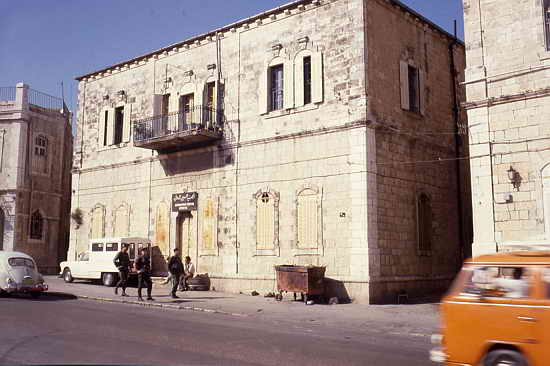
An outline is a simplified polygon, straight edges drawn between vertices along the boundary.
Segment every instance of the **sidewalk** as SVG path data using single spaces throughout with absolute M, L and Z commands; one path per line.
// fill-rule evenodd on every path
M 72 283 L 65 283 L 62 279 L 48 275 L 45 279 L 49 286 L 49 293 L 63 293 L 72 294 L 80 298 L 101 301 L 117 302 L 176 310 L 198 311 L 228 315 L 236 318 L 243 317 L 269 321 L 286 326 L 303 324 L 341 327 L 351 327 L 358 331 L 365 330 L 383 333 L 398 334 L 426 337 L 437 331 L 439 318 L 436 304 L 400 305 L 370 305 L 354 304 L 320 305 L 306 306 L 303 302 L 292 301 L 290 296 L 279 302 L 274 299 L 261 296 L 239 295 L 208 291 L 200 292 L 196 291 L 178 292 L 179 299 L 173 299 L 169 296 L 170 288 L 156 283 L 153 292 L 154 302 L 139 302 L 137 298 L 137 289 L 131 286 L 127 291 L 129 297 L 114 296 L 114 289 L 83 281 L 76 281 Z

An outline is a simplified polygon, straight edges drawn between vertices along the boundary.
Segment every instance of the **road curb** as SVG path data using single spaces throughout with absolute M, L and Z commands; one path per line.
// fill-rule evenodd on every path
M 96 301 L 103 302 L 115 303 L 126 304 L 139 305 L 145 307 L 150 307 L 163 308 L 175 310 L 183 310 L 194 311 L 198 312 L 211 313 L 234 316 L 243 317 L 247 317 L 247 314 L 228 312 L 220 310 L 202 308 L 190 306 L 186 306 L 167 304 L 158 303 L 150 302 L 145 302 L 129 300 L 123 300 L 90 296 L 82 295 L 75 295 L 77 298 Z

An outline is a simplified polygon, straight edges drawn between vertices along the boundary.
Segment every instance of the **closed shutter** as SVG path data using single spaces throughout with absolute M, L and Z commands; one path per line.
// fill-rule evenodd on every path
M 290 109 L 294 107 L 294 62 L 291 60 L 286 60 L 284 64 L 283 84 L 284 96 L 284 101 L 283 103 L 284 109 Z
M 422 70 L 418 70 L 419 76 L 419 88 L 418 92 L 419 96 L 419 102 L 420 106 L 419 110 L 422 115 L 425 115 L 427 109 L 426 108 L 426 89 L 425 91 L 426 83 L 426 75 L 424 71 Z
M 298 197 L 298 207 L 297 211 L 298 218 L 297 222 L 298 228 L 298 248 L 303 249 L 312 249 L 318 247 L 317 238 L 318 215 L 317 204 L 317 199 L 316 195 L 307 195 Z
M 300 56 L 296 59 L 295 68 L 295 99 L 296 107 L 300 107 L 304 105 L 304 57 Z
M 126 104 L 124 107 L 124 111 L 123 130 L 123 142 L 129 142 L 131 138 L 131 104 Z
M 260 73 L 259 83 L 258 88 L 258 102 L 259 114 L 264 114 L 268 112 L 268 94 L 269 96 L 268 89 L 269 85 L 268 80 L 270 73 L 269 66 L 265 62 L 264 67 Z
M 400 78 L 401 100 L 401 105 L 402 109 L 406 110 L 410 110 L 409 91 L 408 63 L 404 62 L 405 61 L 400 61 Z
M 98 145 L 101 147 L 105 146 L 105 141 L 106 125 L 107 121 L 105 118 L 105 112 L 109 110 L 105 108 L 100 108 L 98 114 L 99 112 L 98 121 L 98 137 L 99 135 Z
M 153 116 L 158 116 L 162 114 L 162 107 L 163 95 L 159 94 L 155 94 L 154 96 L 153 94 Z
M 274 229 L 275 227 L 274 221 L 275 221 L 274 203 L 273 199 L 270 198 L 268 202 L 263 202 L 261 197 L 257 202 L 257 216 L 256 220 L 257 240 L 257 249 L 274 249 L 275 233 Z
M 115 109 L 113 108 L 110 108 L 106 109 L 108 113 L 106 133 L 107 135 L 107 145 L 113 145 L 114 143 L 114 129 L 115 113 Z
M 311 61 L 312 85 L 312 103 L 319 103 L 323 102 L 323 56 L 321 52 L 317 52 L 312 55 Z M 302 63 L 303 65 L 303 58 Z

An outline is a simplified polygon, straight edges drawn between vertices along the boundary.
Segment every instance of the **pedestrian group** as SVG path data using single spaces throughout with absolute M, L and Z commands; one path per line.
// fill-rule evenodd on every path
M 185 259 L 185 262 L 182 262 L 180 251 L 176 248 L 173 255 L 169 260 L 168 264 L 169 276 L 164 283 L 172 282 L 171 294 L 172 298 L 179 298 L 176 294 L 176 290 L 185 291 L 189 290 L 189 280 L 193 278 L 195 273 L 195 267 L 188 255 Z M 153 301 L 150 259 L 148 251 L 145 247 L 139 250 L 139 255 L 134 262 L 133 268 L 138 275 L 138 299 L 143 302 L 142 289 L 147 288 L 147 301 Z M 125 297 L 129 295 L 126 292 L 128 278 L 131 268 L 131 263 L 128 251 L 128 245 L 123 245 L 121 249 L 114 258 L 113 261 L 119 272 L 119 281 L 116 286 L 114 291 L 118 296 L 119 288 L 123 289 L 122 290 L 121 296 Z

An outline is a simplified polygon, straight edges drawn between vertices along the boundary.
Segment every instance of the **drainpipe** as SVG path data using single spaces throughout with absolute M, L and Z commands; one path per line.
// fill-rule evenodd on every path
M 450 71 L 451 79 L 451 92 L 453 99 L 453 120 L 455 132 L 454 135 L 455 153 L 456 185 L 457 190 L 456 197 L 458 205 L 458 222 L 459 230 L 458 234 L 459 238 L 460 254 L 460 264 L 461 266 L 464 259 L 464 224 L 462 194 L 460 147 L 461 143 L 459 125 L 459 103 L 457 97 L 457 89 L 456 91 L 457 81 L 454 54 L 454 49 L 457 42 L 457 23 L 455 19 L 454 24 L 454 37 L 449 46 Z

